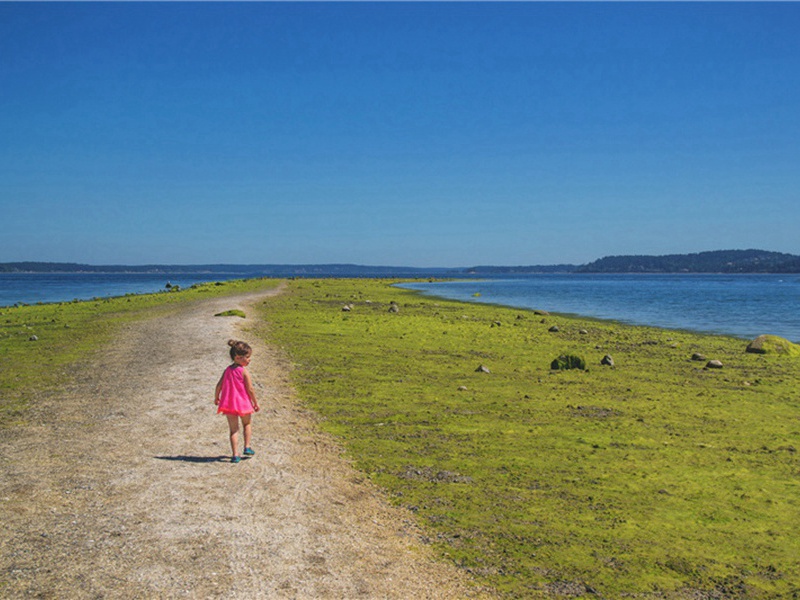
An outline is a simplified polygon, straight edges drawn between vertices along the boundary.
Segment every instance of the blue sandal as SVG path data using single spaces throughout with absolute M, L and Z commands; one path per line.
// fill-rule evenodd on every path
M 253 449 L 251 448 L 245 448 L 243 452 L 244 455 L 247 456 L 253 456 L 255 453 Z
M 241 457 L 239 456 L 233 456 L 231 460 L 231 463 L 236 464 L 240 462 L 241 461 Z

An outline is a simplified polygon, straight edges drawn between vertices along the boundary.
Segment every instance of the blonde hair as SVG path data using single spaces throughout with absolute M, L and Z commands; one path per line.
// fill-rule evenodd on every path
M 228 340 L 228 344 L 230 347 L 230 356 L 233 361 L 237 356 L 249 356 L 252 352 L 250 345 L 245 342 L 231 339 L 232 340 Z

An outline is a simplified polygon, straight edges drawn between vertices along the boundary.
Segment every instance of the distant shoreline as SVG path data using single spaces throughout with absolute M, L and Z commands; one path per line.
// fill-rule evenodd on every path
M 465 267 L 433 267 L 375 266 L 340 263 L 318 264 L 210 264 L 184 265 L 153 264 L 141 265 L 92 265 L 76 263 L 41 262 L 32 261 L 0 263 L 0 273 L 150 274 L 155 275 L 211 275 L 215 274 L 269 277 L 313 276 L 334 277 L 338 276 L 373 277 L 447 277 L 493 275 L 512 275 L 556 273 L 597 274 L 632 274 L 637 273 L 662 274 L 732 274 L 736 273 L 749 274 L 784 274 L 800 273 L 800 255 L 754 249 L 742 250 L 720 250 L 696 253 L 653 256 L 645 255 L 608 256 L 583 265 L 568 264 L 500 266 L 484 265 Z

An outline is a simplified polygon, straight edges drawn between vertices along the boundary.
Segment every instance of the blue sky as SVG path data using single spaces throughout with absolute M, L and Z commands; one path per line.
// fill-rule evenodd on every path
M 0 262 L 31 260 L 100 264 L 301 263 L 353 263 L 373 265 L 448 266 L 584 263 L 611 254 L 663 254 L 737 248 L 759 248 L 800 254 L 800 3 L 6 3 L 0 4 Z

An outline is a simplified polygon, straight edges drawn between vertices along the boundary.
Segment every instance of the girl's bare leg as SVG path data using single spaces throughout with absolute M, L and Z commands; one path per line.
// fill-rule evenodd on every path
M 243 415 L 241 418 L 244 431 L 244 448 L 250 448 L 251 446 L 252 427 L 251 423 L 252 415 Z
M 230 443 L 232 452 L 232 456 L 237 456 L 238 437 L 239 423 L 239 419 L 238 415 L 226 414 L 229 426 L 230 438 Z

